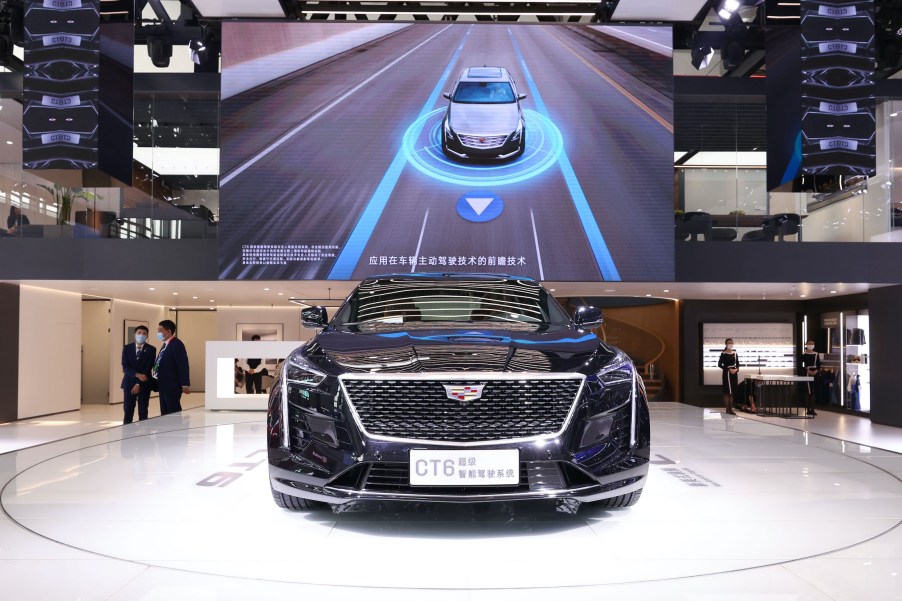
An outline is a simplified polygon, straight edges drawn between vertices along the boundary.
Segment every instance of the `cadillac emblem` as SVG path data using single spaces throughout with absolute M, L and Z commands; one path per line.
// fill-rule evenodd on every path
M 480 399 L 485 385 L 451 385 L 445 384 L 444 387 L 448 398 L 454 400 L 464 403 Z

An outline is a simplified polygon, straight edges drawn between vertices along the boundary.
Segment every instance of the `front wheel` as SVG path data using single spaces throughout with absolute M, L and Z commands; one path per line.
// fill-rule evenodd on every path
M 281 508 L 291 510 L 317 510 L 327 508 L 328 504 L 303 498 L 287 495 L 273 489 L 271 489 L 274 502 Z

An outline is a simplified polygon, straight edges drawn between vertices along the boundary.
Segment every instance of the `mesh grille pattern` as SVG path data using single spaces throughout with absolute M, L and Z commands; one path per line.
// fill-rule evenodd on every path
M 461 134 L 459 138 L 462 144 L 468 147 L 480 149 L 496 148 L 502 146 L 507 138 L 507 135 L 488 136 L 466 135 Z
M 468 442 L 530 437 L 554 433 L 562 429 L 567 415 L 574 403 L 581 381 L 576 379 L 560 380 L 529 380 L 446 381 L 418 380 L 345 380 L 345 387 L 365 429 L 369 434 L 408 439 Z M 484 384 L 481 398 L 465 403 L 450 399 L 443 385 L 469 385 Z

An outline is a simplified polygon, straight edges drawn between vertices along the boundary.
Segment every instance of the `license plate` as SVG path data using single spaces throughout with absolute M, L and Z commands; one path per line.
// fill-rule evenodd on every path
M 411 449 L 410 454 L 410 485 L 415 486 L 491 486 L 519 484 L 519 451 L 515 449 L 491 450 L 423 450 Z

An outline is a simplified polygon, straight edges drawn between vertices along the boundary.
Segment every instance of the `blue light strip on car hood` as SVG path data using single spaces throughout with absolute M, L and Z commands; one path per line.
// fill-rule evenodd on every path
M 537 341 L 533 340 L 517 339 L 505 336 L 489 335 L 483 332 L 456 333 L 452 335 L 442 335 L 420 336 L 413 335 L 408 332 L 398 332 L 394 333 L 388 333 L 376 334 L 380 337 L 395 339 L 400 338 L 408 338 L 412 340 L 429 341 L 445 341 L 458 338 L 462 339 L 473 338 L 490 338 L 494 341 L 505 344 L 540 345 L 546 345 L 552 343 L 564 343 L 566 344 L 587 342 L 598 338 L 595 334 L 590 333 L 578 338 L 566 338 L 556 339 L 552 341 L 548 340 Z

